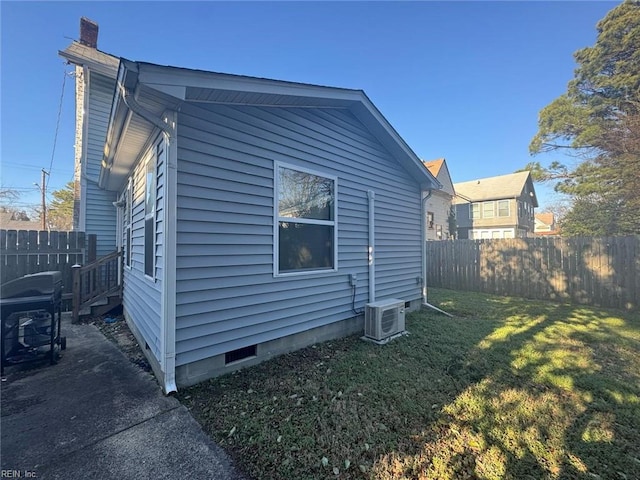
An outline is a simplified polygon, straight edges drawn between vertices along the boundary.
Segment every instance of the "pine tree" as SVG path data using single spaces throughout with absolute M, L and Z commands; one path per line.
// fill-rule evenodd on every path
M 640 107 L 640 2 L 626 1 L 612 10 L 597 25 L 598 36 L 595 45 L 576 51 L 575 56 L 578 67 L 575 71 L 575 78 L 569 82 L 567 92 L 542 109 L 539 118 L 539 129 L 530 146 L 531 154 L 553 151 L 568 151 L 585 158 L 576 168 L 570 169 L 556 161 L 545 168 L 535 161 L 527 165 L 536 181 L 557 181 L 556 190 L 572 197 L 573 205 L 561 224 L 563 235 L 619 235 L 640 233 Z
M 47 218 L 50 228 L 63 231 L 68 230 L 72 230 L 73 224 L 74 189 L 74 182 L 72 180 L 66 184 L 64 188 L 56 191 L 52 192 L 53 199 L 47 207 Z

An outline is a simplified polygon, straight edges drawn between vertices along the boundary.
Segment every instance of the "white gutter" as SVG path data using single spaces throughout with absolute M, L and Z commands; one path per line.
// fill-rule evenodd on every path
M 432 190 L 428 190 L 426 196 L 422 199 L 421 218 L 421 230 L 422 252 L 422 277 L 421 281 L 422 287 L 422 305 L 437 311 L 450 317 L 454 317 L 452 315 L 429 303 L 427 296 L 427 245 L 426 232 L 427 226 L 426 222 L 427 212 L 427 201 L 432 195 Z
M 367 191 L 368 201 L 368 253 L 369 299 L 370 303 L 375 301 L 375 226 L 374 222 L 375 218 L 374 211 L 375 197 L 375 193 L 372 189 Z
M 173 129 L 168 125 L 166 117 L 163 119 L 159 118 L 154 114 L 144 109 L 137 101 L 133 92 L 128 88 L 121 84 L 118 85 L 121 90 L 123 100 L 126 106 L 133 112 L 157 127 L 169 136 L 173 134 Z

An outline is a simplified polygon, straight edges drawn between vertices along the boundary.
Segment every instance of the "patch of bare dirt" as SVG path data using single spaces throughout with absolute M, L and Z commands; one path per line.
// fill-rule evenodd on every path
M 152 369 L 135 337 L 131 332 L 122 314 L 110 314 L 102 316 L 88 318 L 83 322 L 95 325 L 103 334 L 108 339 L 114 343 L 124 354 L 128 358 L 130 362 L 147 372 L 152 373 Z

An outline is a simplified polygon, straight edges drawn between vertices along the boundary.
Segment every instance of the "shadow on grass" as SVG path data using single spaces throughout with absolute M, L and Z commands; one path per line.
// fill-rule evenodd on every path
M 185 390 L 179 395 L 210 435 L 228 451 L 245 472 L 256 478 L 285 479 L 377 479 L 408 478 L 440 480 L 466 478 L 488 479 L 591 478 L 640 479 L 640 320 L 635 314 L 446 290 L 431 290 L 431 301 L 457 317 L 450 318 L 428 311 L 411 314 L 406 322 L 410 335 L 381 347 L 351 337 L 310 347 Z
M 459 394 L 443 407 L 438 421 L 428 426 L 415 439 L 412 451 L 392 452 L 382 456 L 375 468 L 375 478 L 592 478 L 640 478 L 640 361 L 638 357 L 640 334 L 638 318 L 628 315 L 632 326 L 615 313 L 595 309 L 439 290 L 436 299 L 438 305 L 452 313 L 464 316 L 468 331 L 473 330 L 481 338 L 471 346 L 471 335 L 467 333 L 460 347 L 460 355 L 453 358 L 458 367 L 446 371 L 458 381 Z M 448 324 L 442 334 L 453 333 L 459 341 L 457 321 L 422 313 L 414 319 L 428 329 L 435 322 Z

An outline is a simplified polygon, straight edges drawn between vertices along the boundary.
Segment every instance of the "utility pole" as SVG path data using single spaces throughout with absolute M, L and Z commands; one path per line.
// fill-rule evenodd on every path
M 42 172 L 41 179 L 41 201 L 42 217 L 41 215 L 42 222 L 41 226 L 42 230 L 47 230 L 46 213 L 46 176 L 50 174 L 43 169 L 42 168 L 41 174 Z

